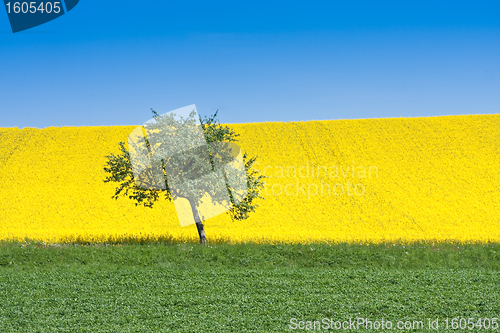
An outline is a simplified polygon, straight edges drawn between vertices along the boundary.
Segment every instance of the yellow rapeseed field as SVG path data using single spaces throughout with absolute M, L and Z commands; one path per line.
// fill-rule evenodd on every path
M 233 124 L 229 126 L 241 134 L 239 145 L 252 156 L 259 155 L 256 167 L 268 176 L 259 209 L 245 222 L 232 222 L 226 214 L 205 221 L 208 241 L 252 242 L 349 242 L 364 243 L 430 241 L 500 242 L 500 145 L 500 115 L 472 115 L 419 118 L 402 118 L 269 123 Z M 114 126 L 110 127 L 72 127 L 37 129 L 0 128 L 0 240 L 19 240 L 32 239 L 50 242 L 144 240 L 198 241 L 196 226 L 180 227 L 172 202 L 160 202 L 152 209 L 135 206 L 133 201 L 124 198 L 112 200 L 116 184 L 103 182 L 106 154 L 118 152 L 118 141 L 126 141 L 134 126 Z

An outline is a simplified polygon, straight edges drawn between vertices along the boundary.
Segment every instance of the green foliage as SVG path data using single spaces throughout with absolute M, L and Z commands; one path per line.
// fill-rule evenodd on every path
M 258 206 L 254 201 L 258 198 L 262 198 L 259 194 L 263 188 L 264 184 L 262 180 L 264 178 L 259 172 L 252 168 L 252 166 L 256 160 L 257 157 L 255 157 L 248 159 L 246 152 L 243 157 L 245 161 L 245 166 L 247 173 L 247 181 L 248 193 L 244 200 L 239 203 L 238 205 L 234 205 L 228 213 L 233 220 L 243 220 L 248 218 L 250 213 L 255 211 Z
M 237 134 L 231 129 L 227 126 L 222 126 L 217 119 L 218 109 L 213 116 L 207 117 L 206 116 L 203 120 L 200 116 L 200 121 L 202 128 L 204 132 L 205 138 L 208 143 L 213 142 L 233 142 L 237 141 L 238 134 Z
M 411 244 L 337 244 L 333 245 L 325 244 L 231 244 L 223 243 L 206 247 L 197 247 L 195 243 L 149 242 L 138 244 L 131 238 L 130 243 L 102 244 L 93 245 L 85 244 L 59 244 L 51 245 L 41 242 L 16 242 L 0 243 L 0 267 L 18 270 L 49 269 L 62 269 L 68 265 L 75 267 L 82 265 L 88 267 L 118 269 L 122 266 L 133 267 L 145 266 L 152 267 L 174 266 L 178 269 L 189 267 L 205 268 L 214 267 L 221 269 L 242 267 L 267 269 L 280 268 L 373 269 L 439 269 L 448 270 L 475 269 L 500 271 L 500 244 L 450 244 L 446 243 L 436 244 L 421 243 Z
M 500 271 L 500 243 L 488 244 L 392 244 L 363 245 L 357 244 L 281 244 L 277 245 L 261 244 L 231 244 L 223 243 L 206 247 L 192 246 L 196 243 L 188 243 L 146 242 L 137 245 L 132 238 L 128 244 L 60 244 L 50 245 L 42 242 L 0 243 L 0 267 L 18 270 L 46 269 L 61 269 L 69 265 L 73 267 L 84 265 L 88 267 L 118 269 L 122 266 L 146 266 L 151 267 L 174 266 L 180 269 L 187 267 L 207 268 L 216 266 L 221 269 L 242 267 L 267 269 L 282 268 L 403 269 L 486 269 Z
M 206 164 L 202 158 L 204 151 L 193 151 L 183 154 L 178 154 L 166 161 L 162 160 L 162 169 L 164 181 L 167 185 L 166 189 L 154 189 L 138 186 L 133 172 L 130 153 L 127 149 L 124 142 L 119 142 L 120 153 L 108 155 L 104 171 L 109 174 L 104 181 L 119 183 L 113 196 L 114 200 L 121 196 L 134 200 L 136 205 L 143 205 L 150 208 L 162 197 L 170 201 L 176 197 L 187 198 L 198 198 L 203 197 L 205 191 L 209 191 L 209 187 L 198 184 L 202 179 L 197 179 L 196 175 L 207 173 Z M 257 198 L 264 199 L 259 195 L 264 186 L 262 175 L 252 167 L 257 157 L 249 158 L 245 152 L 243 156 L 245 166 L 246 178 L 248 189 L 248 195 L 239 203 L 235 205 L 234 191 L 226 180 L 226 188 L 231 200 L 231 207 L 228 213 L 233 220 L 242 220 L 248 218 L 250 213 L 255 211 L 258 206 L 255 202 Z M 212 116 L 199 119 L 205 139 L 208 144 L 210 165 L 213 171 L 218 162 L 228 159 L 227 143 L 236 142 L 239 135 L 227 126 L 220 125 L 216 113 Z M 159 151 L 172 148 L 167 144 L 162 144 L 160 134 L 155 137 L 155 127 L 167 126 L 176 132 L 170 135 L 185 139 L 186 144 L 198 138 L 190 138 L 189 126 L 193 126 L 193 121 L 190 117 L 181 120 L 180 125 L 178 120 L 174 120 L 173 116 L 163 116 L 151 109 L 154 117 L 158 125 L 152 125 L 151 136 L 146 138 L 146 146 L 150 153 L 152 148 L 150 142 L 156 142 L 155 150 Z M 178 188 L 173 194 L 169 186 L 164 165 L 169 165 L 171 182 L 187 184 L 181 192 Z M 215 202 L 219 199 L 216 193 L 208 193 Z M 145 173 L 144 179 L 151 181 L 154 177 Z
M 108 173 L 110 174 L 103 182 L 115 182 L 119 184 L 112 199 L 117 199 L 121 196 L 125 196 L 132 200 L 136 201 L 136 206 L 141 204 L 147 207 L 152 208 L 154 204 L 159 198 L 161 193 L 163 193 L 166 200 L 172 200 L 172 197 L 167 185 L 167 189 L 163 191 L 152 189 L 145 189 L 138 186 L 135 181 L 130 159 L 130 155 L 125 146 L 125 142 L 120 142 L 119 147 L 120 153 L 107 156 L 108 160 L 104 169 Z
M 437 245 L 328 245 L 324 244 L 286 245 L 224 244 L 211 247 L 200 247 L 193 244 L 166 245 L 162 244 L 114 246 L 96 245 L 91 246 L 26 244 L 12 243 L 0 245 L 0 321 L 3 332 L 288 332 L 291 318 L 314 321 L 329 318 L 342 321 L 357 317 L 375 320 L 419 320 L 453 318 L 498 318 L 500 313 L 500 293 L 499 244 L 480 245 L 443 244 Z M 429 330 L 425 327 L 417 332 L 443 332 L 447 330 Z

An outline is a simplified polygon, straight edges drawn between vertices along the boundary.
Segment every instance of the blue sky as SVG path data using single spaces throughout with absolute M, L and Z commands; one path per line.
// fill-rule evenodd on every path
M 219 108 L 219 119 L 226 123 L 450 115 L 500 113 L 500 1 L 414 1 L 156 1 L 104 1 L 82 0 L 72 11 L 55 20 L 29 30 L 12 34 L 5 9 L 0 8 L 0 127 L 96 126 L 101 125 L 137 125 L 151 118 L 150 107 L 161 113 L 195 103 L 200 114 L 209 115 Z

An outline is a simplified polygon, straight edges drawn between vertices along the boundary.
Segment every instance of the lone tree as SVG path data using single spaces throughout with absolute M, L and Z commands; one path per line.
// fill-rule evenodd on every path
M 194 110 L 185 118 L 170 114 L 160 115 L 152 109 L 153 121 L 147 122 L 147 134 L 140 126 L 136 134 L 141 140 L 129 140 L 128 150 L 124 142 L 119 143 L 119 153 L 106 156 L 107 160 L 104 171 L 109 174 L 104 181 L 118 183 L 113 199 L 117 199 L 121 196 L 134 200 L 136 206 L 141 205 L 152 209 L 155 202 L 162 198 L 177 204 L 176 200 L 184 199 L 189 202 L 193 219 L 196 224 L 201 245 L 206 245 L 206 237 L 202 220 L 218 215 L 222 211 L 227 212 L 234 221 L 247 219 L 258 206 L 255 202 L 264 186 L 262 175 L 252 167 L 257 157 L 248 158 L 246 151 L 243 155 L 235 143 L 239 135 L 227 126 L 222 126 L 217 119 L 217 111 L 210 117 L 196 119 L 197 114 Z M 200 210 L 201 205 L 209 200 L 211 209 Z M 235 163 L 239 158 L 241 164 Z

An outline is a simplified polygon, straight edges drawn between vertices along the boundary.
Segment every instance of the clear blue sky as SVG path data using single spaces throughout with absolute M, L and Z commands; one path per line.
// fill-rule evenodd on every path
M 150 107 L 161 113 L 195 103 L 201 115 L 209 115 L 219 108 L 219 119 L 225 123 L 362 118 L 430 116 L 443 115 L 500 113 L 500 1 L 204 1 L 110 1 L 82 0 L 72 11 L 53 21 L 26 31 L 12 34 L 4 7 L 0 9 L 0 127 L 29 127 L 107 125 L 137 125 L 151 118 Z

